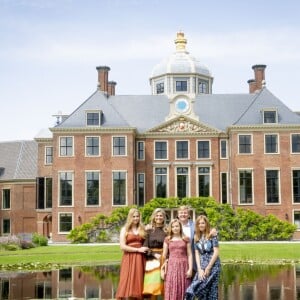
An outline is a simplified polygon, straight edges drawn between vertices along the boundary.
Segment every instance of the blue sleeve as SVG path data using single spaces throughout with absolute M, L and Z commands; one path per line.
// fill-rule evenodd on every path
M 212 241 L 213 247 L 219 247 L 219 244 L 217 236 L 213 236 L 215 237 L 212 237 Z

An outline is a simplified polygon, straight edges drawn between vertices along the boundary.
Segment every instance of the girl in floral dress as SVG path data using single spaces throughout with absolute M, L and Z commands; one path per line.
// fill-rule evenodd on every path
M 194 239 L 195 255 L 197 267 L 197 271 L 191 284 L 186 291 L 185 296 L 185 300 L 199 299 L 204 300 L 218 300 L 218 283 L 220 275 L 221 267 L 219 256 L 219 246 L 217 236 L 210 236 L 210 225 L 208 220 L 206 216 L 200 215 L 197 219 L 195 225 L 195 235 Z
M 184 236 L 181 223 L 178 219 L 173 219 L 169 225 L 168 231 L 168 235 L 165 239 L 163 249 L 163 258 L 167 260 L 167 271 L 165 277 L 165 287 L 164 300 L 183 300 L 185 292 L 190 283 L 192 274 L 192 254 L 191 250 L 190 239 Z

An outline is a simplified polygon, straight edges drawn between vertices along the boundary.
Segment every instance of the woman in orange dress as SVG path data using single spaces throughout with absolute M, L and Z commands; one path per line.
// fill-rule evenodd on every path
M 121 263 L 119 285 L 116 294 L 116 299 L 143 299 L 143 283 L 145 267 L 145 253 L 149 249 L 143 245 L 146 233 L 143 225 L 141 221 L 141 214 L 137 208 L 131 208 L 128 214 L 126 222 L 120 233 L 120 247 L 123 252 Z

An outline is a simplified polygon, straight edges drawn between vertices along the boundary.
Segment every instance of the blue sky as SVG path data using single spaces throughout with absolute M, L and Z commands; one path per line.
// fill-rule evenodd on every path
M 167 0 L 0 0 L 0 106 L 1 118 L 0 141 L 31 139 L 43 128 L 53 127 L 56 119 L 51 116 L 59 112 L 70 114 L 96 90 L 97 82 L 96 66 L 107 65 L 111 68 L 109 79 L 117 82 L 116 94 L 150 94 L 149 77 L 154 66 L 175 51 L 174 40 L 178 31 L 183 31 L 188 41 L 187 50 L 209 68 L 214 78 L 213 93 L 248 93 L 247 80 L 253 78 L 252 64 L 266 64 L 266 84 L 269 90 L 293 110 L 300 111 L 300 94 L 298 90 L 300 69 L 300 1 L 296 0 L 235 1 Z

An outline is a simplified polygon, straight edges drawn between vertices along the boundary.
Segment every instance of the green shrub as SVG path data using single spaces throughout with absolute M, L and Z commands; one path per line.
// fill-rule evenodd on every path
M 290 240 L 297 226 L 280 220 L 273 215 L 262 216 L 250 210 L 239 208 L 235 210 L 228 204 L 219 204 L 211 197 L 203 197 L 185 198 L 181 199 L 172 197 L 173 198 L 155 198 L 148 202 L 140 208 L 143 218 L 143 223 L 148 224 L 151 216 L 154 209 L 158 207 L 169 209 L 176 208 L 182 205 L 187 205 L 194 209 L 197 215 L 204 213 L 208 216 L 212 227 L 217 228 L 219 235 L 219 239 L 225 241 L 237 240 L 244 241 L 248 240 L 263 241 L 286 240 Z M 99 214 L 91 219 L 91 222 L 83 224 L 73 229 L 68 236 L 72 243 L 85 243 L 93 241 L 110 241 L 110 233 L 120 229 L 125 222 L 129 210 L 133 205 L 128 207 L 114 209 L 110 216 Z M 95 237 L 95 233 L 100 233 Z
M 32 243 L 37 246 L 47 246 L 48 244 L 48 239 L 44 236 L 37 233 L 33 233 L 32 238 Z
M 13 251 L 20 250 L 20 246 L 16 244 L 5 244 L 4 243 L 3 248 L 8 251 Z

